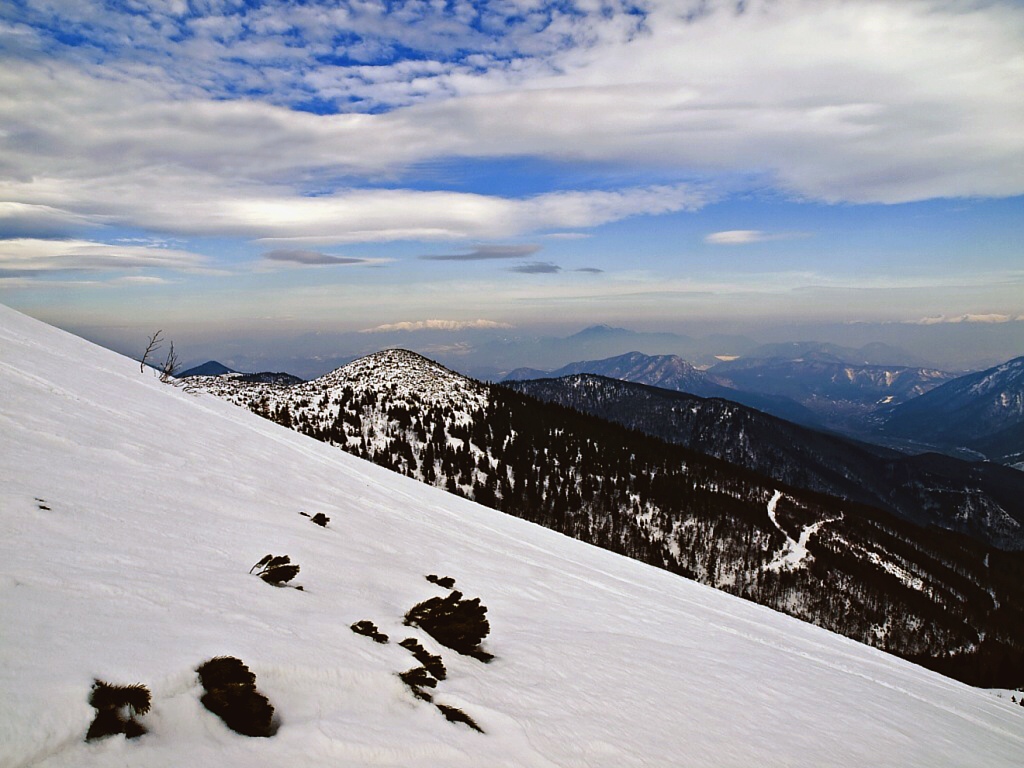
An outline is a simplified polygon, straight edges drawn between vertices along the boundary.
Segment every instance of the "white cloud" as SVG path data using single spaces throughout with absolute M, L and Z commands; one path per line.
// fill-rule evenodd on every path
M 75 179 L 38 178 L 23 182 L 0 180 L 0 192 L 32 203 L 68 209 L 80 205 L 85 220 L 136 226 L 174 234 L 246 236 L 271 242 L 317 244 L 421 240 L 498 239 L 552 229 L 589 227 L 639 215 L 698 209 L 711 199 L 705 191 L 685 185 L 642 187 L 614 191 L 556 192 L 525 198 L 506 198 L 461 192 L 390 189 L 347 189 L 319 196 L 305 196 L 278 185 L 246 184 L 205 173 L 171 175 L 147 170 L 117 178 Z
M 118 278 L 110 282 L 118 284 L 137 285 L 164 285 L 173 282 L 163 278 L 145 275 L 131 275 Z
M 80 240 L 49 240 L 28 238 L 0 239 L 0 274 L 17 275 L 28 275 L 67 271 L 95 272 L 150 268 L 187 272 L 206 271 L 206 260 L 204 256 L 186 251 L 168 248 L 155 248 L 136 245 L 112 244 Z
M 380 325 L 372 328 L 364 329 L 361 333 L 368 333 L 402 331 L 410 332 L 428 330 L 459 331 L 469 329 L 509 329 L 515 327 L 507 323 L 492 321 L 481 319 L 469 321 L 464 321 L 433 319 L 418 321 L 407 321 Z
M 489 238 L 560 229 L 583 229 L 634 215 L 694 209 L 716 194 L 680 185 L 609 191 L 564 191 L 517 200 L 443 191 L 381 190 L 381 184 L 414 164 L 460 157 L 534 157 L 656 169 L 661 173 L 751 175 L 796 196 L 833 202 L 896 202 L 946 196 L 1024 195 L 1024 71 L 1019 64 L 1024 38 L 1024 8 L 1012 3 L 935 0 L 841 2 L 837 0 L 750 0 L 741 15 L 726 1 L 652 2 L 644 14 L 567 13 L 556 3 L 499 4 L 477 17 L 461 5 L 407 4 L 386 12 L 376 5 L 243 7 L 230 4 L 203 19 L 181 14 L 181 3 L 154 5 L 148 15 L 115 12 L 88 2 L 61 5 L 62 15 L 98 37 L 96 46 L 48 47 L 65 58 L 55 64 L 30 54 L 8 53 L 0 72 L 0 198 L 20 207 L 23 217 L 50 226 L 117 223 L 163 231 L 343 243 L 375 240 Z M 332 99 L 352 113 L 321 116 L 287 108 L 310 99 Z M 344 68 L 317 59 L 335 52 L 366 59 Z M 399 47 L 429 53 L 422 61 L 394 60 Z M 351 50 L 337 51 L 337 35 L 352 31 Z M 32 23 L 25 9 L 12 30 Z
M 962 323 L 993 324 L 999 324 L 1016 321 L 1024 321 L 1024 315 L 993 313 L 985 313 L 983 314 L 966 314 L 949 316 L 941 315 L 926 317 L 917 320 L 907 321 L 909 324 L 924 325 L 955 324 Z
M 766 239 L 766 233 L 755 230 L 731 230 L 718 232 L 707 235 L 704 239 L 706 243 L 715 244 L 723 244 L 734 245 L 761 242 Z
M 709 234 L 704 239 L 705 243 L 720 245 L 743 245 L 763 242 L 783 240 L 801 239 L 810 236 L 806 233 L 795 232 L 781 233 L 771 233 L 758 230 L 729 230 Z

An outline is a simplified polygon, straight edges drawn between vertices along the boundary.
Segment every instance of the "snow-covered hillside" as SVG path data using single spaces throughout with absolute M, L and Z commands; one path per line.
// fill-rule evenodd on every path
M 138 364 L 0 307 L 0 766 L 87 766 L 528 766 L 1017 765 L 1024 750 L 1024 708 L 780 614 L 473 504 L 367 463 L 217 399 L 164 384 Z M 279 729 L 270 739 L 238 736 L 202 707 L 195 666 L 221 653 L 241 657 L 275 708 Z M 491 630 L 482 647 L 496 657 L 488 664 L 456 654 L 401 620 L 410 606 L 446 591 L 424 579 L 427 574 L 452 576 L 460 590 L 487 605 Z M 149 731 L 138 739 L 83 740 L 94 712 L 87 702 L 94 677 L 113 683 L 144 683 L 153 691 L 153 709 L 139 720 Z M 448 721 L 429 703 L 416 699 L 396 674 L 417 665 L 398 641 L 411 636 L 442 657 L 449 673 L 433 693 L 436 702 L 463 708 L 485 733 Z M 248 572 L 267 553 L 291 555 L 304 591 L 273 587 Z M 392 638 L 380 645 L 348 628 L 364 618 Z M 326 529 L 312 524 L 302 513 L 330 516 Z

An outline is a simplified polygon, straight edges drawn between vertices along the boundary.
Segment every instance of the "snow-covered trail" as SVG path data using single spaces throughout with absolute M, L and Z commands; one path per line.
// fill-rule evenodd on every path
M 785 538 L 785 545 L 775 556 L 771 561 L 764 566 L 764 570 L 790 570 L 801 566 L 810 556 L 807 546 L 809 540 L 821 527 L 830 522 L 834 522 L 838 518 L 832 518 L 825 520 L 820 520 L 803 528 L 798 539 L 793 539 L 789 534 L 779 523 L 776 516 L 777 506 L 784 494 L 776 489 L 767 506 L 767 514 L 775 528 L 781 532 Z
M 132 362 L 0 307 L 0 766 L 75 766 L 324 766 L 636 768 L 654 766 L 1015 766 L 1024 752 L 1024 709 L 797 620 L 490 510 L 371 465 L 217 399 L 163 385 Z M 249 739 L 230 732 L 200 706 L 195 665 L 217 654 L 235 654 L 249 664 L 280 717 L 279 732 L 271 739 Z M 489 610 L 491 665 L 459 656 L 401 622 L 406 609 L 441 590 L 423 579 L 429 573 L 452 576 L 467 597 L 479 597 Z M 82 740 L 93 713 L 86 700 L 93 678 L 149 684 L 155 701 L 141 739 Z M 446 722 L 434 708 L 414 699 L 396 675 L 415 663 L 396 641 L 413 636 L 444 659 L 450 675 L 437 687 L 436 700 L 465 709 L 487 733 Z M 267 552 L 292 556 L 305 591 L 274 589 L 247 572 Z M 364 618 L 375 622 L 392 640 L 383 646 L 350 632 L 349 625 Z M 299 511 L 332 517 L 327 529 L 312 525 Z

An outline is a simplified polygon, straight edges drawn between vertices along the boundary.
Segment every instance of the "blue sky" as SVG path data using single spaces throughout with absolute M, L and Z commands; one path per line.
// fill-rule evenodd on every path
M 160 326 L 180 339 L 258 343 L 260 331 L 354 333 L 382 326 L 517 333 L 571 332 L 593 322 L 683 332 L 695 327 L 757 334 L 803 326 L 807 338 L 841 324 L 975 323 L 980 333 L 994 324 L 1024 325 L 1024 9 L 1020 2 L 929 0 L 568 1 L 258 2 L 247 0 L 4 0 L 0 10 L 0 301 L 116 346 Z

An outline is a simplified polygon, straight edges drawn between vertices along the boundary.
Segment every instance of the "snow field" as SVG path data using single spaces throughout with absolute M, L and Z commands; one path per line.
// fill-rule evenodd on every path
M 1024 709 L 799 621 L 490 510 L 371 465 L 214 398 L 161 384 L 138 364 L 0 307 L 0 766 L 347 766 L 709 766 L 1018 765 L 1024 750 Z M 213 655 L 234 654 L 249 665 L 277 712 L 280 728 L 272 739 L 250 739 L 231 732 L 198 702 L 202 691 L 192 669 Z M 458 655 L 400 621 L 412 604 L 445 591 L 423 579 L 429 572 L 453 577 L 466 597 L 481 597 L 493 629 L 482 645 L 497 658 L 488 665 Z M 145 683 L 153 691 L 153 709 L 140 720 L 150 732 L 136 740 L 83 741 L 93 714 L 87 695 L 94 677 L 113 683 Z M 442 656 L 450 674 L 436 688 L 435 701 L 463 708 L 487 733 L 447 722 L 433 707 L 414 698 L 396 675 L 417 663 L 397 642 L 407 636 Z M 304 591 L 269 586 L 247 572 L 266 553 L 291 555 Z M 350 623 L 368 618 L 392 639 L 386 646 L 350 632 Z M 327 529 L 314 525 L 299 512 L 328 514 Z

